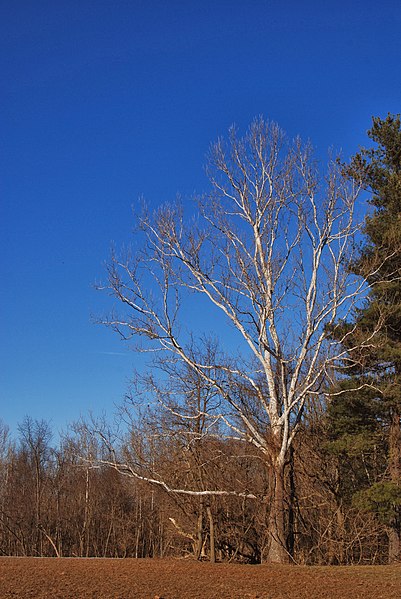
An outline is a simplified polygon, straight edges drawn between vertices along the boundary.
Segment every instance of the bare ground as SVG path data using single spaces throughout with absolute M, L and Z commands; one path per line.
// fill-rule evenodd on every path
M 181 560 L 164 560 L 40 558 L 7 558 L 0 558 L 0 599 L 22 598 L 49 599 L 153 599 L 157 597 L 165 599 L 388 599 L 401 599 L 401 566 L 326 567 L 276 566 L 263 565 L 253 566 L 230 564 L 212 564 Z

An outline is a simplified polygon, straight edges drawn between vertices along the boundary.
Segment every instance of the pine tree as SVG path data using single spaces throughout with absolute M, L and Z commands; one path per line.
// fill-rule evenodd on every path
M 372 213 L 365 220 L 366 243 L 361 248 L 359 259 L 351 266 L 352 271 L 366 278 L 371 288 L 365 305 L 355 313 L 353 322 L 338 323 L 333 332 L 334 337 L 344 339 L 349 358 L 343 364 L 343 371 L 347 376 L 338 384 L 343 392 L 335 397 L 329 410 L 329 419 L 333 438 L 352 445 L 357 439 L 366 452 L 369 446 L 369 435 L 376 435 L 380 428 L 385 434 L 385 446 L 388 458 L 383 468 L 380 479 L 357 495 L 357 500 L 360 505 L 375 511 L 388 528 L 390 563 L 399 560 L 401 556 L 401 431 L 400 427 L 401 405 L 401 129 L 400 116 L 390 114 L 384 119 L 374 117 L 372 127 L 367 134 L 375 144 L 374 148 L 362 150 L 354 156 L 347 171 L 351 177 L 361 179 L 371 194 Z

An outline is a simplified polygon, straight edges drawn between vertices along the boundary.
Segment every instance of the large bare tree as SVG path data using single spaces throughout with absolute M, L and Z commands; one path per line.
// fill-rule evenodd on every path
M 208 172 L 212 192 L 200 199 L 196 213 L 187 218 L 181 204 L 164 205 L 152 214 L 146 213 L 139 217 L 137 249 L 122 258 L 113 253 L 109 269 L 108 287 L 124 308 L 105 321 L 125 339 L 140 338 L 142 349 L 162 352 L 163 358 L 184 363 L 220 398 L 206 416 L 219 422 L 226 435 L 256 447 L 272 474 L 271 490 L 266 499 L 269 503 L 268 538 L 264 560 L 285 563 L 290 559 L 286 546 L 285 469 L 291 446 L 300 424 L 304 408 L 311 396 L 322 393 L 325 377 L 344 356 L 341 341 L 333 341 L 332 330 L 339 319 L 345 320 L 365 291 L 365 282 L 349 271 L 349 261 L 353 259 L 359 227 L 355 217 L 355 204 L 359 191 L 358 184 L 345 177 L 337 160 L 330 158 L 325 174 L 321 175 L 310 146 L 298 140 L 289 143 L 278 126 L 259 119 L 253 123 L 244 137 L 240 139 L 233 127 L 227 141 L 220 140 L 211 148 Z M 209 325 L 201 310 L 211 310 L 216 335 L 222 343 L 212 362 L 193 351 L 194 344 L 190 329 L 193 321 L 194 336 Z M 188 310 L 188 298 L 193 301 L 193 313 Z M 208 489 L 210 493 L 224 493 L 223 489 Z M 238 489 L 239 494 L 246 495 L 247 489 Z

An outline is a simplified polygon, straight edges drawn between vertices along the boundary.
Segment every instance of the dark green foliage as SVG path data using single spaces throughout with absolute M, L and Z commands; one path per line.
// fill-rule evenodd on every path
M 380 385 L 382 400 L 388 403 L 389 407 L 398 407 L 400 402 L 401 340 L 401 138 L 401 125 L 399 116 L 388 115 L 386 119 L 374 118 L 372 128 L 367 134 L 378 146 L 373 149 L 363 149 L 353 159 L 348 173 L 361 179 L 372 194 L 370 202 L 374 208 L 374 212 L 366 219 L 365 232 L 367 241 L 361 252 L 359 260 L 352 267 L 354 271 L 365 277 L 371 286 L 367 305 L 356 313 L 355 320 L 357 327 L 355 334 L 350 335 L 347 341 L 349 347 L 356 345 L 373 334 L 372 343 L 362 351 L 354 350 L 354 374 L 369 373 Z M 376 332 L 379 323 L 381 324 L 380 331 Z
M 332 400 L 328 411 L 329 433 L 331 440 L 337 439 L 345 435 L 365 434 L 367 437 L 371 437 L 378 432 L 378 427 L 377 416 L 378 406 L 377 401 L 368 397 L 366 391 L 350 392 L 347 394 L 338 396 Z M 347 381 L 348 385 L 353 382 Z
M 347 333 L 344 345 L 349 351 L 349 358 L 344 364 L 343 373 L 349 376 L 348 382 L 340 385 L 353 389 L 365 384 L 366 394 L 361 398 L 370 413 L 372 399 L 377 398 L 377 414 L 385 418 L 385 412 L 400 408 L 401 402 L 401 198 L 401 125 L 399 116 L 388 115 L 386 119 L 374 118 L 372 127 L 368 134 L 378 147 L 371 149 L 362 149 L 353 159 L 347 170 L 349 175 L 362 181 L 372 194 L 370 202 L 375 209 L 366 220 L 365 228 L 366 242 L 361 251 L 359 259 L 351 267 L 353 271 L 365 277 L 370 285 L 370 292 L 365 305 L 355 313 L 353 322 L 339 322 L 333 331 L 333 336 L 340 339 Z M 353 402 L 358 399 L 353 392 Z
M 401 505 L 401 487 L 390 481 L 382 481 L 374 484 L 370 487 L 355 494 L 353 500 L 353 504 L 360 509 L 375 513 L 380 521 L 388 526 L 393 526 L 397 518 L 398 512 Z
M 355 312 L 353 322 L 339 322 L 333 329 L 333 337 L 341 340 L 349 355 L 340 370 L 341 378 L 328 411 L 328 418 L 331 441 L 328 447 L 343 457 L 343 469 L 356 473 L 358 454 L 363 465 L 354 481 L 358 481 L 359 489 L 355 488 L 353 502 L 361 508 L 374 513 L 400 537 L 398 513 L 401 505 L 401 437 L 400 424 L 401 402 L 401 126 L 400 117 L 389 114 L 385 119 L 375 118 L 368 135 L 376 145 L 371 149 L 363 149 L 355 155 L 347 171 L 350 176 L 360 181 L 371 194 L 370 203 L 374 209 L 366 219 L 364 230 L 366 241 L 361 250 L 359 259 L 351 265 L 351 270 L 364 277 L 369 284 L 370 291 L 364 306 Z M 377 459 L 372 460 L 379 443 L 381 453 L 387 456 L 379 469 Z
M 337 459 L 339 477 L 337 493 L 339 502 L 352 506 L 352 497 L 362 489 L 369 487 L 380 475 L 386 462 L 386 448 L 381 421 L 378 417 L 378 402 L 362 390 L 358 392 L 346 392 L 334 398 L 330 404 L 327 414 L 328 430 L 328 440 L 325 446 L 326 451 Z M 352 380 L 346 383 L 352 385 Z M 347 384 L 343 382 L 343 387 Z

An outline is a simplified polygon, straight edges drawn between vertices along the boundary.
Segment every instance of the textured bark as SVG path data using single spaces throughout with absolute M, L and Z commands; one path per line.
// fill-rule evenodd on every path
M 295 483 L 294 460 L 294 449 L 292 445 L 289 450 L 288 471 L 288 484 L 289 488 L 288 501 L 288 522 L 287 545 L 288 553 L 292 559 L 294 555 L 295 541 L 295 506 L 296 494 Z
M 401 439 L 400 414 L 398 410 L 394 410 L 391 419 L 389 434 L 389 469 L 391 481 L 397 485 L 401 485 Z M 400 509 L 398 508 L 393 524 L 388 534 L 389 542 L 389 563 L 399 562 L 401 555 L 401 534 Z
M 216 559 L 215 552 L 215 535 L 214 522 L 212 512 L 210 506 L 207 506 L 206 510 L 207 512 L 209 523 L 209 528 L 210 550 L 210 561 L 211 563 L 215 563 Z
M 389 543 L 389 563 L 397 563 L 400 559 L 400 545 L 401 547 L 399 526 L 398 529 L 394 528 L 391 528 L 388 533 Z
M 290 562 L 290 557 L 286 545 L 286 533 L 285 518 L 286 514 L 285 505 L 285 489 L 284 464 L 276 463 L 273 474 L 273 487 L 271 501 L 270 512 L 268 522 L 268 546 L 266 554 L 265 561 L 269 563 L 277 563 L 284 564 Z
M 197 522 L 196 541 L 194 545 L 194 552 L 196 560 L 200 560 L 202 555 L 203 541 L 203 499 L 201 498 L 199 506 L 199 512 Z

